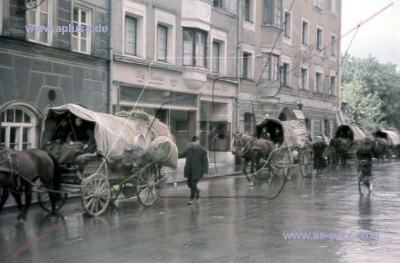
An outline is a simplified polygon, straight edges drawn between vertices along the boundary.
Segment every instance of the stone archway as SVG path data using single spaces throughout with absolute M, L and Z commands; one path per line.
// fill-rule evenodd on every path
M 285 107 L 281 109 L 278 115 L 278 119 L 281 121 L 287 121 L 294 120 L 298 120 L 298 119 L 293 111 L 293 110 L 288 107 Z

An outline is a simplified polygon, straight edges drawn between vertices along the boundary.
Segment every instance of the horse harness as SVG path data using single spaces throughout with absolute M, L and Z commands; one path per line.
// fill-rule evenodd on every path
M 0 150 L 0 154 L 5 153 L 8 158 L 4 158 L 6 159 L 0 161 L 0 173 L 1 171 L 5 175 L 7 179 L 11 176 L 12 176 L 14 184 L 17 187 L 15 188 L 18 193 L 22 192 L 22 185 L 21 178 L 19 175 L 19 171 L 17 161 L 17 151 L 14 150 L 10 148 L 1 147 L 4 149 Z M 7 165 L 8 163 L 8 167 L 3 164 Z M 13 190 L 9 189 L 7 189 L 11 191 Z

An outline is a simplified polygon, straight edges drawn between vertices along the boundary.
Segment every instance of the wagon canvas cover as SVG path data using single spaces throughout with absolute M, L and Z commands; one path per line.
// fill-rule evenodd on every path
M 120 117 L 105 113 L 95 112 L 81 106 L 74 104 L 68 104 L 57 107 L 50 108 L 46 118 L 44 132 L 44 138 L 46 135 L 46 131 L 50 131 L 55 122 L 50 119 L 50 114 L 60 115 L 68 112 L 86 121 L 95 123 L 94 135 L 97 146 L 97 152 L 101 155 L 110 159 L 121 157 L 127 145 L 135 145 L 135 138 L 140 135 L 143 135 L 149 145 L 156 137 L 163 136 L 169 137 L 173 142 L 173 136 L 171 135 L 167 126 L 156 119 L 153 124 L 155 126 L 149 131 L 149 127 L 152 122 L 152 115 L 148 121 L 143 121 Z M 157 126 L 164 128 L 158 132 L 153 128 Z M 142 116 L 150 116 L 143 112 Z
M 394 131 L 387 130 L 383 129 L 379 129 L 378 132 L 380 132 L 386 134 L 388 140 L 390 145 L 391 145 L 395 146 L 400 144 L 400 135 Z

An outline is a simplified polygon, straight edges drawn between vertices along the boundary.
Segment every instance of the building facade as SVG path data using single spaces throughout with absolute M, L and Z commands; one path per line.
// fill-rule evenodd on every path
M 61 105 L 67 103 L 78 103 L 84 106 L 97 111 L 107 111 L 109 98 L 108 75 L 109 27 L 108 0 L 87 0 L 83 1 L 67 0 L 22 1 L 16 0 L 1 0 L 0 5 L 0 110 L 1 136 L 0 144 L 19 150 L 38 146 L 40 122 L 48 107 Z M 76 26 L 98 28 L 91 32 L 80 32 L 71 29 Z M 61 27 L 65 28 L 64 32 L 60 31 Z
M 238 128 L 252 134 L 255 122 L 262 120 L 266 115 L 282 120 L 295 119 L 303 119 L 312 138 L 321 134 L 332 136 L 334 131 L 340 109 L 340 40 L 341 0 L 244 0 L 244 5 L 242 19 L 240 44 L 242 57 L 241 64 L 242 79 L 239 92 L 238 115 Z
M 114 111 L 140 109 L 157 116 L 160 120 L 168 124 L 177 141 L 178 149 L 182 150 L 192 135 L 199 135 L 202 144 L 212 151 L 220 153 L 230 152 L 233 132 L 244 131 L 252 135 L 256 123 L 262 120 L 266 115 L 284 120 L 300 118 L 304 120 L 312 137 L 321 134 L 332 135 L 340 107 L 340 38 L 341 0 L 146 0 L 38 0 L 34 1 L 2 0 L 0 4 L 0 98 L 1 144 L 19 149 L 36 146 L 38 142 L 40 121 L 49 106 L 55 106 L 70 102 L 78 103 L 97 111 Z M 89 32 L 56 32 L 55 27 L 70 26 L 106 26 L 108 30 Z M 51 26 L 53 31 L 43 32 L 37 28 Z
M 238 1 L 181 0 L 161 1 L 122 0 L 113 2 L 113 45 L 114 59 L 112 67 L 113 83 L 113 101 L 114 111 L 140 109 L 157 116 L 162 121 L 168 124 L 177 142 L 178 149 L 183 150 L 192 135 L 200 135 L 201 143 L 211 151 L 225 152 L 230 151 L 232 128 L 236 126 L 233 108 L 233 102 L 238 90 L 237 67 L 237 15 Z

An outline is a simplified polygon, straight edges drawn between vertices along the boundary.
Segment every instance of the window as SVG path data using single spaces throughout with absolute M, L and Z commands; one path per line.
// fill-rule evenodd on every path
M 33 118 L 26 112 L 21 109 L 17 108 L 11 108 L 13 109 L 8 109 L 0 113 L 1 130 L 0 133 L 0 146 L 8 147 L 17 150 L 23 150 L 28 149 L 34 147 L 33 142 L 35 135 L 35 126 Z
M 264 15 L 263 22 L 267 24 L 272 24 L 280 26 L 282 23 L 281 24 L 282 14 L 282 0 L 264 0 Z
M 243 52 L 243 56 L 242 71 L 242 77 L 246 79 L 250 79 L 251 75 L 251 53 L 245 52 Z
M 29 4 L 28 3 L 27 18 L 27 39 L 33 41 L 47 44 L 51 44 L 51 30 L 47 30 L 52 26 L 52 5 L 53 1 L 44 0 L 40 5 L 35 8 L 32 8 L 36 6 L 35 1 L 31 1 L 33 6 L 29 8 Z
M 263 56 L 263 58 L 262 63 L 263 61 L 262 67 L 261 67 L 263 71 L 262 74 L 262 79 L 264 80 L 273 81 L 277 81 L 279 78 L 279 56 L 277 55 L 271 54 L 267 54 Z
M 321 92 L 322 90 L 322 74 L 320 72 L 316 72 L 315 77 L 315 91 L 317 92 Z
M 313 6 L 318 8 L 322 10 L 323 8 L 323 0 L 313 0 Z
M 308 34 L 309 26 L 308 22 L 303 20 L 302 25 L 302 44 L 304 45 L 308 45 Z
M 213 51 L 212 58 L 212 71 L 215 72 L 220 73 L 220 52 L 221 46 L 220 42 L 214 41 L 213 40 L 213 45 L 212 47 Z
M 284 21 L 284 36 L 287 38 L 291 38 L 291 14 L 289 12 L 285 12 Z
M 213 0 L 213 6 L 215 7 L 222 8 L 223 6 L 223 1 L 221 0 Z
M 255 125 L 254 120 L 254 115 L 251 113 L 246 112 L 245 114 L 244 112 L 244 132 L 249 135 L 254 135 L 254 129 Z
M 289 76 L 290 72 L 290 67 L 289 63 L 285 63 L 285 61 L 282 65 L 282 84 L 286 86 L 287 85 L 289 84 L 290 74 Z
M 125 22 L 124 49 L 125 53 L 132 55 L 137 55 L 137 19 L 133 17 L 127 16 L 125 18 Z
M 323 123 L 324 125 L 324 135 L 326 136 L 330 136 L 330 129 L 331 131 L 330 125 L 330 121 L 326 119 L 325 118 Z
M 318 28 L 317 27 L 316 37 L 317 37 L 316 41 L 317 43 L 317 47 L 316 47 L 318 51 L 321 51 L 323 48 L 323 33 L 322 29 Z
M 335 95 L 336 87 L 336 76 L 330 76 L 329 94 L 331 95 Z
M 331 35 L 331 55 L 332 57 L 336 57 L 336 50 L 337 42 L 336 37 L 335 35 Z
M 245 21 L 252 22 L 253 22 L 253 13 L 252 15 L 253 9 L 253 0 L 245 0 L 244 3 L 244 17 Z
M 207 33 L 204 31 L 198 29 L 186 28 L 183 31 L 183 64 L 185 65 L 202 67 L 205 68 L 206 64 Z
M 80 7 L 74 7 L 73 10 L 73 18 L 72 20 L 74 28 L 78 28 L 83 30 L 76 30 L 79 32 L 73 32 L 71 42 L 72 40 L 72 50 L 75 51 L 83 53 L 90 53 L 91 41 L 91 32 L 86 32 L 86 28 L 91 26 L 91 22 L 90 12 L 87 10 L 83 9 Z
M 168 28 L 164 26 L 160 25 L 158 25 L 157 28 L 157 59 L 159 60 L 166 61 L 167 59 L 167 52 L 168 46 L 167 48 L 168 42 Z
M 302 67 L 300 71 L 300 88 L 306 90 L 308 89 L 308 69 Z

